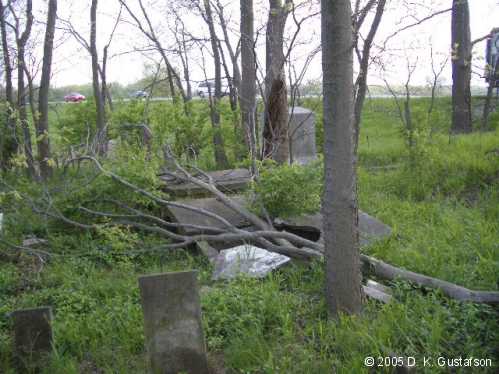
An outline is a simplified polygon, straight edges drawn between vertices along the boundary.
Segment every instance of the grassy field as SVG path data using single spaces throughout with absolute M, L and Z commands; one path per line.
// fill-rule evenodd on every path
M 364 361 L 366 356 L 383 357 L 390 353 L 414 357 L 420 373 L 448 373 L 451 368 L 437 365 L 437 357 L 491 359 L 495 367 L 453 368 L 457 373 L 495 373 L 499 364 L 499 313 L 489 306 L 451 301 L 437 292 L 417 289 L 404 282 L 391 283 L 396 300 L 384 306 L 368 300 L 361 315 L 328 321 L 323 293 L 323 263 L 293 264 L 262 280 L 242 278 L 231 282 L 214 282 L 210 280 L 211 268 L 207 260 L 184 250 L 161 253 L 140 253 L 142 249 L 154 244 L 157 238 L 141 235 L 125 229 L 93 234 L 64 229 L 38 220 L 20 209 L 6 221 L 7 236 L 14 241 L 29 233 L 48 235 L 54 256 L 39 274 L 32 258 L 25 256 L 3 261 L 0 253 L 0 372 L 13 373 L 9 319 L 6 314 L 20 308 L 48 305 L 54 307 L 55 350 L 44 373 L 145 373 L 144 335 L 137 280 L 140 274 L 198 268 L 202 287 L 203 322 L 211 363 L 226 368 L 229 373 L 346 373 L 369 373 Z M 359 153 L 359 207 L 390 225 L 395 231 L 390 238 L 366 248 L 365 252 L 395 265 L 477 289 L 499 290 L 499 130 L 449 137 L 449 101 L 442 98 L 430 117 L 426 116 L 427 99 L 414 100 L 413 111 L 417 123 L 416 146 L 410 149 L 395 106 L 390 100 L 374 100 L 366 102 Z M 304 104 L 316 109 L 320 123 L 320 104 L 311 101 Z M 202 145 L 206 134 L 201 133 L 201 156 L 209 153 Z M 423 357 L 431 358 L 433 366 L 423 367 Z M 58 127 L 59 138 L 63 139 L 66 129 Z M 198 117 L 199 124 L 206 120 L 203 112 Z M 322 143 L 322 132 L 319 125 L 318 144 Z M 158 110 L 160 117 L 170 112 Z M 379 368 L 379 372 L 391 372 L 385 368 Z

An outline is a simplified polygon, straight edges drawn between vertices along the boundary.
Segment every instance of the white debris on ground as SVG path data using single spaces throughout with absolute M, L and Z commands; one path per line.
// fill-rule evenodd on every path
M 215 258 L 215 269 L 212 278 L 213 280 L 224 279 L 232 279 L 243 274 L 257 278 L 262 278 L 272 271 L 282 266 L 290 261 L 290 257 L 275 253 L 250 245 L 242 245 L 220 251 L 219 255 Z

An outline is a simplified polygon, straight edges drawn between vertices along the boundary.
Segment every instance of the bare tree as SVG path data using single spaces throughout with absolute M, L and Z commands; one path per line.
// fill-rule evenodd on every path
M 215 28 L 210 1 L 208 0 L 203 0 L 203 17 L 208 25 L 212 50 L 215 74 L 214 87 L 214 94 L 209 96 L 210 104 L 211 120 L 213 128 L 213 140 L 215 161 L 218 167 L 222 169 L 228 168 L 229 163 L 224 148 L 224 142 L 221 130 L 220 121 L 219 102 L 222 96 L 221 87 L 221 60 L 218 39 Z
M 40 174 L 43 180 L 47 180 L 52 174 L 52 168 L 49 161 L 51 157 L 49 133 L 48 114 L 48 96 L 50 84 L 52 61 L 54 38 L 55 28 L 57 13 L 57 0 L 49 0 L 44 46 L 44 50 L 42 68 L 42 72 L 39 90 L 38 109 L 36 124 L 37 143 L 38 151 L 38 156 L 40 167 Z
M 451 36 L 452 44 L 452 77 L 453 81 L 452 90 L 452 120 L 451 133 L 466 133 L 472 131 L 471 102 L 471 90 L 470 86 L 471 76 L 471 40 L 470 23 L 469 6 L 467 0 L 453 0 Z
M 166 51 L 156 33 L 148 13 L 143 3 L 143 0 L 137 0 L 142 16 L 145 21 L 145 25 L 135 13 L 125 0 L 118 0 L 135 23 L 136 27 L 153 43 L 155 48 L 161 56 L 166 66 L 167 73 L 169 77 L 169 81 L 175 83 L 179 91 L 184 103 L 184 111 L 188 116 L 190 112 L 188 104 L 189 98 L 186 94 L 179 75 L 172 65 L 166 53 Z M 175 101 L 175 96 L 172 90 L 173 100 Z
M 238 91 L 240 90 L 241 80 L 241 72 L 239 67 L 238 58 L 240 51 L 240 43 L 234 48 L 230 41 L 228 29 L 228 22 L 225 15 L 224 11 L 224 7 L 220 0 L 216 0 L 216 4 L 214 5 L 214 9 L 218 15 L 220 26 L 222 30 L 224 39 L 223 40 L 228 52 L 232 66 L 232 78 L 229 82 L 231 105 L 234 110 L 237 105 L 238 99 Z M 228 76 L 230 74 L 225 74 Z
M 174 23 L 174 27 L 171 31 L 173 32 L 176 42 L 177 47 L 176 51 L 179 57 L 182 64 L 184 78 L 186 86 L 186 99 L 191 101 L 192 97 L 192 90 L 190 72 L 188 39 L 189 35 L 187 34 L 185 24 L 181 16 L 178 14 L 177 10 L 173 8 L 172 11 L 175 18 Z M 170 89 L 174 86 L 172 81 Z
M 386 3 L 386 0 L 371 0 L 360 10 L 360 0 L 356 0 L 356 11 L 354 15 L 354 41 L 356 53 L 359 61 L 359 72 L 354 86 L 355 92 L 354 117 L 355 119 L 355 148 L 359 147 L 358 146 L 360 131 L 361 116 L 367 90 L 367 84 L 368 72 L 371 54 L 371 48 L 375 37 L 383 16 Z M 369 12 L 377 1 L 376 11 L 367 36 L 363 42 L 362 51 L 359 50 L 358 42 L 360 34 L 360 30 Z
M 356 189 L 356 171 L 353 89 L 353 37 L 351 21 L 352 12 L 350 0 L 321 1 L 322 15 L 323 83 L 324 99 L 324 167 L 325 175 L 322 205 L 326 264 L 326 296 L 329 312 L 335 317 L 341 312 L 350 313 L 358 313 L 362 306 L 362 299 L 359 251 L 358 222 L 358 211 Z

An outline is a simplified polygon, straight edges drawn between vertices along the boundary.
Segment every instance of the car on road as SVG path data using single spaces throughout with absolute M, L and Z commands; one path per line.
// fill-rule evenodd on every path
M 210 94 L 213 96 L 215 92 L 215 81 L 213 80 L 208 80 L 200 83 L 199 84 L 196 90 L 197 95 L 202 98 L 211 96 L 210 95 Z M 222 81 L 221 90 L 221 97 L 225 96 L 229 94 L 229 88 L 226 82 Z
M 71 93 L 65 96 L 64 97 L 64 101 L 67 102 L 75 102 L 77 103 L 86 100 L 86 97 L 83 95 L 79 93 Z
M 136 91 L 131 95 L 132 97 L 137 99 L 146 98 L 149 96 L 149 93 L 143 90 L 139 90 L 137 91 Z

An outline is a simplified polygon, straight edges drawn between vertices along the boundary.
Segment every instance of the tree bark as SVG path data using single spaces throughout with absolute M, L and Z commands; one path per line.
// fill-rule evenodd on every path
M 472 131 L 471 102 L 471 91 L 470 87 L 471 73 L 471 43 L 470 20 L 468 0 L 453 0 L 451 27 L 452 51 L 452 77 L 453 81 L 452 92 L 452 120 L 451 133 L 468 133 Z
M 264 116 L 263 145 L 263 158 L 271 158 L 280 163 L 289 163 L 288 120 L 288 109 L 286 79 L 284 70 L 285 58 L 283 50 L 283 36 L 286 22 L 290 7 L 293 5 L 291 0 L 286 0 L 284 6 L 281 0 L 270 0 L 270 6 L 266 35 L 266 65 L 265 96 L 266 108 Z
M 38 153 L 38 157 L 40 165 L 40 175 L 44 181 L 51 177 L 52 171 L 49 161 L 51 157 L 49 135 L 48 112 L 48 96 L 50 84 L 52 60 L 54 39 L 55 27 L 57 15 L 57 0 L 49 0 L 47 21 L 44 45 L 44 51 L 42 68 L 42 72 L 39 90 L 38 111 L 39 118 L 36 122 L 36 126 Z
M 256 117 L 256 70 L 254 30 L 253 0 L 240 0 L 241 18 L 240 26 L 241 40 L 241 69 L 240 104 L 243 130 L 246 137 L 246 143 L 248 144 L 252 161 L 253 174 L 257 170 L 254 162 L 257 156 L 255 119 Z
M 96 108 L 96 140 L 97 150 L 100 155 L 105 154 L 107 150 L 107 136 L 105 107 L 100 84 L 98 54 L 96 44 L 97 22 L 97 18 L 96 11 L 97 13 L 98 0 L 92 0 L 90 14 L 90 51 L 92 63 L 92 77 L 93 91 Z
M 13 70 L 11 61 L 7 36 L 6 23 L 6 14 L 7 10 L 3 4 L 3 0 L 0 0 L 0 28 L 2 43 L 3 58 L 5 79 L 5 84 L 6 102 L 8 106 L 5 115 L 5 128 L 1 130 L 0 137 L 0 169 L 3 170 L 7 169 L 9 160 L 17 151 L 18 147 L 15 122 L 12 116 L 15 106 L 14 96 L 13 92 L 12 73 Z
M 220 54 L 218 46 L 218 38 L 215 30 L 210 3 L 209 0 L 204 0 L 204 8 L 206 17 L 205 18 L 209 28 L 211 45 L 213 54 L 215 73 L 215 84 L 214 95 L 210 95 L 210 102 L 211 120 L 213 128 L 213 139 L 215 160 L 218 168 L 225 169 L 229 166 L 228 160 L 225 152 L 223 136 L 222 137 L 220 122 L 219 103 L 221 96 L 221 63 Z
M 358 224 L 358 211 L 356 191 L 356 159 L 354 143 L 353 70 L 353 37 L 351 21 L 352 12 L 349 0 L 321 1 L 322 17 L 322 43 L 324 126 L 324 158 L 325 184 L 322 202 L 323 228 L 325 243 L 326 271 L 326 298 L 329 311 L 334 317 L 343 312 L 351 314 L 360 312 L 362 305 L 361 276 L 360 270 Z

